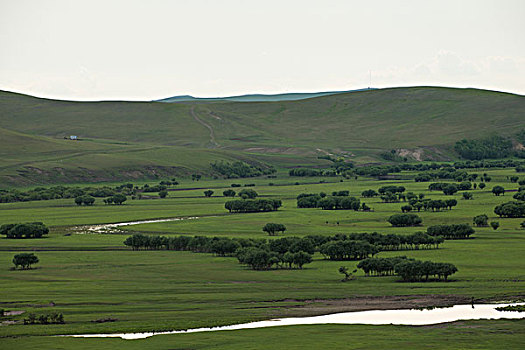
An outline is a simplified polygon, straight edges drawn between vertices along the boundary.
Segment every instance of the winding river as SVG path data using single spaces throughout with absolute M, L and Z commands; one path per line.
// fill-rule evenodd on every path
M 129 340 L 136 339 L 142 339 L 157 335 L 178 334 L 204 332 L 248 329 L 280 326 L 301 325 L 334 324 L 396 325 L 429 325 L 464 320 L 495 319 L 514 319 L 525 318 L 525 313 L 520 312 L 499 311 L 495 308 L 514 304 L 491 304 L 457 305 L 445 308 L 437 308 L 429 310 L 410 309 L 394 310 L 378 310 L 354 312 L 348 312 L 317 316 L 307 317 L 286 318 L 209 328 L 198 328 L 185 330 L 158 332 L 130 333 L 100 334 L 68 335 L 72 337 L 118 337 Z

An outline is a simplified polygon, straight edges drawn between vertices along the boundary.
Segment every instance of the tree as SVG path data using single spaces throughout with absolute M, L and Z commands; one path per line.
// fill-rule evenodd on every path
M 495 221 L 491 221 L 493 222 L 490 222 L 490 226 L 494 229 L 492 230 L 496 230 L 498 229 L 500 225 L 499 222 Z
M 458 192 L 458 187 L 454 184 L 448 184 L 442 188 L 443 193 L 446 195 L 452 195 Z
M 412 211 L 413 207 L 410 205 L 405 205 L 401 207 L 401 211 L 404 213 L 406 213 Z
M 520 201 L 525 201 L 525 190 L 522 190 L 520 191 L 515 194 L 514 194 L 513 198 Z
M 286 229 L 285 225 L 281 224 L 273 223 L 266 223 L 262 230 L 272 236 L 276 235 L 277 232 L 281 232 L 282 235 Z
M 252 189 L 243 189 L 238 193 L 239 197 L 240 197 L 244 199 L 255 199 L 258 195 L 256 191 Z
M 75 198 L 75 203 L 80 206 L 80 205 L 84 204 L 82 205 L 90 206 L 94 204 L 95 200 L 96 199 L 92 196 L 88 195 L 83 195 Z
M 23 253 L 15 255 L 12 261 L 15 266 L 15 270 L 19 266 L 21 266 L 23 270 L 24 269 L 30 269 L 32 265 L 38 263 L 39 261 L 38 257 L 36 256 L 32 253 Z
M 464 192 L 462 193 L 463 199 L 468 200 L 474 199 L 473 198 L 473 194 L 469 192 Z
M 236 193 L 234 190 L 229 189 L 224 191 L 223 190 L 223 195 L 226 197 L 235 197 Z
M 211 197 L 213 195 L 214 191 L 210 190 L 208 190 L 204 191 L 205 198 L 206 197 Z
M 418 215 L 414 214 L 395 214 L 391 216 L 390 216 L 388 220 L 387 220 L 392 226 L 396 227 L 417 226 L 421 224 L 422 220 Z
M 511 175 L 510 180 L 512 183 L 517 183 L 519 179 L 519 177 L 517 176 L 512 176 Z
M 344 266 L 342 266 L 338 268 L 339 273 L 344 275 L 344 278 L 340 281 L 344 282 L 355 279 L 354 275 L 353 274 L 354 272 L 355 274 L 356 270 L 353 271 L 353 273 L 349 273 L 348 270 L 348 268 Z
M 492 193 L 496 196 L 500 196 L 502 193 L 504 196 L 505 190 L 502 186 L 494 186 L 492 190 Z
M 312 256 L 304 251 L 300 251 L 293 254 L 293 263 L 300 269 L 302 269 L 304 265 L 312 262 Z
M 162 198 L 166 198 L 168 194 L 168 191 L 164 190 L 163 190 L 159 192 L 159 197 Z
M 482 189 L 481 190 L 485 188 L 486 186 L 486 184 L 482 182 L 481 182 L 478 187 L 480 188 L 478 189 Z
M 488 226 L 488 216 L 484 214 L 473 217 L 473 224 L 479 227 L 484 227 Z

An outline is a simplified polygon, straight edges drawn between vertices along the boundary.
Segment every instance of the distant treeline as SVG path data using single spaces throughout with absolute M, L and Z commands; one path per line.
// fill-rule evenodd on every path
M 275 211 L 282 206 L 282 201 L 273 199 L 246 199 L 244 200 L 233 200 L 225 202 L 225 209 L 229 210 L 230 213 L 241 213 L 260 212 L 264 212 Z
M 357 267 L 363 270 L 366 276 L 374 275 L 378 276 L 399 275 L 404 281 L 417 282 L 428 281 L 431 276 L 439 281 L 447 281 L 448 277 L 458 271 L 455 265 L 448 263 L 437 263 L 429 261 L 421 261 L 408 258 L 404 256 L 399 257 L 383 258 L 368 258 L 363 260 L 358 263 Z
M 256 166 L 240 161 L 232 162 L 228 162 L 221 161 L 217 162 L 214 162 L 210 164 L 211 167 L 214 171 L 227 178 L 242 178 L 255 177 L 263 175 L 270 175 L 276 172 L 275 168 L 267 165 L 263 166 Z
M 39 187 L 25 191 L 21 191 L 16 189 L 4 190 L 0 190 L 0 203 L 46 200 L 74 198 L 83 196 L 98 197 L 96 198 L 111 197 L 117 195 L 134 195 L 141 192 L 158 192 L 166 190 L 168 185 L 179 184 L 174 180 L 172 181 L 162 181 L 161 184 L 151 186 L 146 184 L 142 187 L 129 183 L 123 184 L 113 187 L 106 186 L 98 187 L 83 187 L 63 186 Z

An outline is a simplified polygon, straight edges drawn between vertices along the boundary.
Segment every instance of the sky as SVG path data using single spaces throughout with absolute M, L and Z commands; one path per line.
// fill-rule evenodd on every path
M 425 0 L 360 0 L 299 0 L 260 1 L 238 0 L 143 0 L 0 0 L 0 89 L 42 97 L 72 100 L 149 100 L 187 94 L 200 97 L 228 96 L 252 93 L 273 93 L 348 90 L 368 87 L 425 86 L 471 87 L 515 93 L 525 95 L 525 0 Z

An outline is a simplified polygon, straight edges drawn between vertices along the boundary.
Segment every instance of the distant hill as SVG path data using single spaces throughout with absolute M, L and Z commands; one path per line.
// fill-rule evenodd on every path
M 495 134 L 512 136 L 525 126 L 525 96 L 483 90 L 428 87 L 411 87 L 334 93 L 328 95 L 297 100 L 240 102 L 219 100 L 212 103 L 197 100 L 175 103 L 141 102 L 76 102 L 49 100 L 0 91 L 0 183 L 17 184 L 48 182 L 81 182 L 185 175 L 197 172 L 210 173 L 209 163 L 215 160 L 239 160 L 268 163 L 280 169 L 298 166 L 321 166 L 329 163 L 317 158 L 321 155 L 342 156 L 357 163 L 381 162 L 379 155 L 394 148 L 409 158 L 420 160 L 449 160 L 458 158 L 453 149 L 454 142 L 467 138 L 479 138 Z M 68 135 L 78 135 L 79 141 L 63 140 Z
M 155 102 L 166 102 L 170 103 L 183 102 L 219 102 L 223 101 L 244 102 L 264 102 L 287 101 L 291 101 L 300 100 L 337 94 L 360 91 L 373 90 L 369 88 L 363 89 L 340 91 L 306 93 L 294 93 L 272 94 L 252 94 L 224 97 L 204 98 L 187 95 L 176 96 L 158 100 Z

